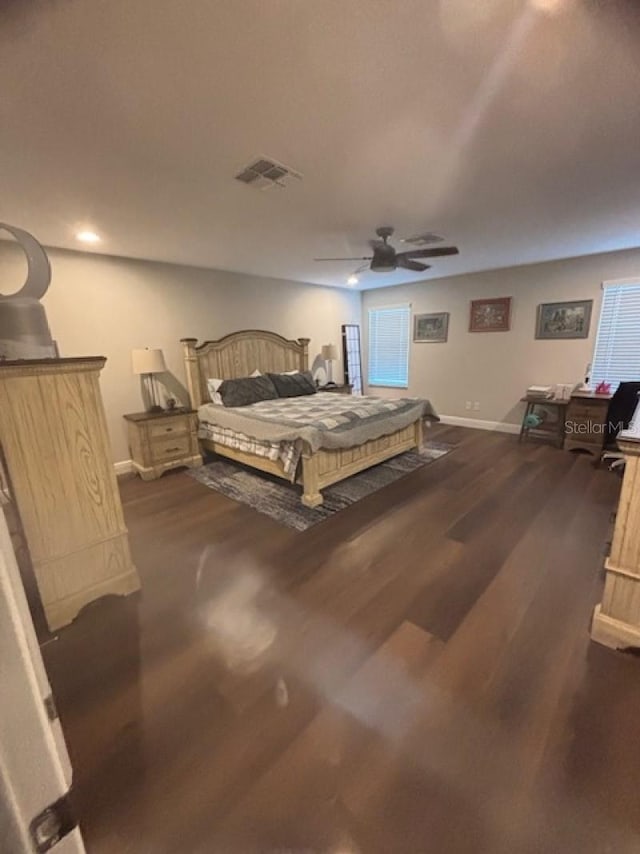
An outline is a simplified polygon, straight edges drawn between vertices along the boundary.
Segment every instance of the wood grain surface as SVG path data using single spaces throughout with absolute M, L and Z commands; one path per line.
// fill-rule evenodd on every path
M 590 614 L 602 590 L 604 547 L 620 488 L 619 478 L 578 456 L 548 446 L 520 445 L 513 436 L 439 425 L 429 435 L 455 445 L 453 452 L 300 534 L 175 472 L 149 484 L 131 478 L 121 482 L 126 517 L 145 595 L 98 601 L 44 650 L 74 764 L 76 795 L 89 854 L 230 854 L 252 852 L 358 852 L 362 854 L 565 854 L 640 851 L 640 740 L 636 737 L 640 704 L 640 661 L 589 641 Z

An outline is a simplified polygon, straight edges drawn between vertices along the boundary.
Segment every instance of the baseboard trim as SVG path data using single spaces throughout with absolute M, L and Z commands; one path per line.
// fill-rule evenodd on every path
M 440 415 L 441 423 L 448 424 L 454 426 L 460 426 L 477 429 L 502 432 L 512 434 L 519 434 L 521 429 L 521 425 L 507 422 L 500 422 L 457 416 Z
M 133 472 L 133 465 L 132 460 L 128 460 L 118 461 L 113 464 L 116 476 L 127 474 Z

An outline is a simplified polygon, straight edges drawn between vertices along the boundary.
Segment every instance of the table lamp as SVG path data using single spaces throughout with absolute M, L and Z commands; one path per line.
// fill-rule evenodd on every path
M 167 372 L 162 349 L 154 349 L 146 348 L 132 350 L 132 366 L 134 374 L 145 376 L 148 390 L 148 396 L 151 404 L 146 410 L 150 412 L 159 412 L 163 410 L 159 403 L 154 378 L 154 374 Z
M 338 359 L 337 347 L 333 344 L 329 344 L 327 345 L 323 345 L 321 349 L 321 356 L 324 361 L 328 363 L 327 378 L 327 384 L 333 384 L 332 373 L 332 362 Z

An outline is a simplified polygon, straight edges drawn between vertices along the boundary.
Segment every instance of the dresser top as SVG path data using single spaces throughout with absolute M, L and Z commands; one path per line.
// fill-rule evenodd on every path
M 102 356 L 82 356 L 78 357 L 64 357 L 10 360 L 0 358 L 0 367 L 37 367 L 41 366 L 52 367 L 71 365 L 79 363 L 102 362 L 106 362 L 106 357 Z
M 612 399 L 613 395 L 611 394 L 597 394 L 593 391 L 588 391 L 585 390 L 581 391 L 576 391 L 572 393 L 571 398 L 574 399 L 581 399 L 601 401 L 608 401 Z
M 71 373 L 87 373 L 100 371 L 106 362 L 106 356 L 87 356 L 85 357 L 52 358 L 9 360 L 0 360 L 0 377 L 6 378 L 48 376 Z

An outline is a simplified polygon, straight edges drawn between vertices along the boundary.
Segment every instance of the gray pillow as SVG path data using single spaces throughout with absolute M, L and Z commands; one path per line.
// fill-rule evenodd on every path
M 274 384 L 269 377 L 269 375 L 254 377 L 246 377 L 234 379 L 224 380 L 218 390 L 225 407 L 239 407 L 249 405 L 264 400 L 278 398 L 278 393 Z
M 316 393 L 316 388 L 310 371 L 305 371 L 292 374 L 278 374 L 270 373 L 265 375 L 271 379 L 279 397 L 291 397 L 314 394 Z

